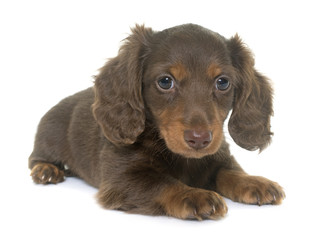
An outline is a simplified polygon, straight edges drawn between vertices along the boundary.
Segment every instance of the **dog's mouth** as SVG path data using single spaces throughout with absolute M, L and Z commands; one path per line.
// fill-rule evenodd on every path
M 223 124 L 222 117 L 218 115 L 218 111 L 211 109 L 209 118 L 204 112 L 194 112 L 189 114 L 185 114 L 182 106 L 173 109 L 164 111 L 160 114 L 156 113 L 157 118 L 157 123 L 161 138 L 163 138 L 169 150 L 186 158 L 192 158 L 199 159 L 209 155 L 212 155 L 216 153 L 220 147 L 223 141 Z
M 161 130 L 161 134 L 166 143 L 167 147 L 173 152 L 182 156 L 186 158 L 194 158 L 198 159 L 210 155 L 215 154 L 219 148 L 223 140 L 223 135 L 222 131 L 216 131 L 200 129 L 199 128 L 193 129 L 186 129 L 182 130 L 175 128 L 169 127 L 163 128 L 162 126 Z

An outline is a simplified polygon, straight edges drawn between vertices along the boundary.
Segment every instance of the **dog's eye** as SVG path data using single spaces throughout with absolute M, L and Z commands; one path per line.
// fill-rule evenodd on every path
M 216 86 L 217 90 L 224 91 L 228 89 L 230 85 L 230 83 L 228 79 L 224 77 L 220 77 L 216 79 Z
M 158 86 L 163 90 L 169 90 L 174 88 L 174 81 L 171 77 L 167 76 L 165 76 L 163 77 L 157 81 Z

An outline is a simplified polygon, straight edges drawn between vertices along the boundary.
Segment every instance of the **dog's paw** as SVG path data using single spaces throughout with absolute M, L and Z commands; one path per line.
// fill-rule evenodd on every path
M 262 177 L 254 176 L 244 176 L 235 188 L 234 193 L 234 200 L 240 202 L 251 204 L 263 205 L 266 204 L 280 204 L 285 197 L 285 194 L 282 188 L 278 183 L 274 182 Z
M 55 184 L 64 181 L 64 171 L 59 169 L 59 168 L 52 164 L 48 163 L 38 163 L 33 167 L 30 175 L 31 175 L 34 182 L 38 184 L 46 184 L 51 183 Z
M 203 220 L 204 219 L 216 219 L 224 216 L 227 212 L 227 206 L 225 202 L 221 196 L 215 192 L 201 189 L 192 188 L 187 190 L 181 191 L 175 194 L 172 194 L 166 203 L 164 207 L 166 210 L 166 214 L 172 216 L 183 219 Z

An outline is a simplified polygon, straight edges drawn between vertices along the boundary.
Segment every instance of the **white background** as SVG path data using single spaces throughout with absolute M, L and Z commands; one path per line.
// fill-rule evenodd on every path
M 0 180 L 1 191 L 0 204 L 0 239 L 120 239 L 232 239 L 236 238 L 245 239 L 324 239 L 323 226 L 323 151 L 324 121 L 323 108 L 324 98 L 323 87 L 324 57 L 323 8 L 318 1 L 224 1 L 177 1 L 173 0 L 147 1 L 81 1 L 30 1 L 0 1 L 0 105 L 1 112 L 0 137 L 1 157 Z M 256 59 L 256 68 L 272 79 L 275 89 L 275 115 L 272 122 L 274 134 L 272 145 L 261 154 L 240 149 L 230 140 L 233 153 L 246 171 L 252 174 L 265 176 L 278 182 L 285 188 L 287 197 L 281 206 L 250 206 L 227 201 L 229 208 L 228 216 L 218 221 L 186 221 L 165 217 L 154 217 L 126 214 L 122 212 L 104 210 L 96 203 L 95 196 L 96 190 L 79 179 L 70 178 L 60 185 L 39 186 L 32 183 L 27 166 L 27 159 L 32 150 L 34 137 L 39 119 L 51 107 L 63 98 L 92 85 L 92 77 L 107 59 L 116 55 L 122 39 L 126 37 L 134 23 L 143 23 L 157 31 L 188 22 L 196 23 L 220 33 L 228 38 L 237 32 L 253 51 Z

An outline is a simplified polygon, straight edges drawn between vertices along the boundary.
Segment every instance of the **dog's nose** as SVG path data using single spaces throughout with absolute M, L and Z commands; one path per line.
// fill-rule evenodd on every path
M 212 133 L 211 131 L 201 130 L 185 130 L 184 133 L 184 138 L 187 144 L 192 148 L 197 149 L 195 150 L 202 149 L 208 146 L 212 140 Z

